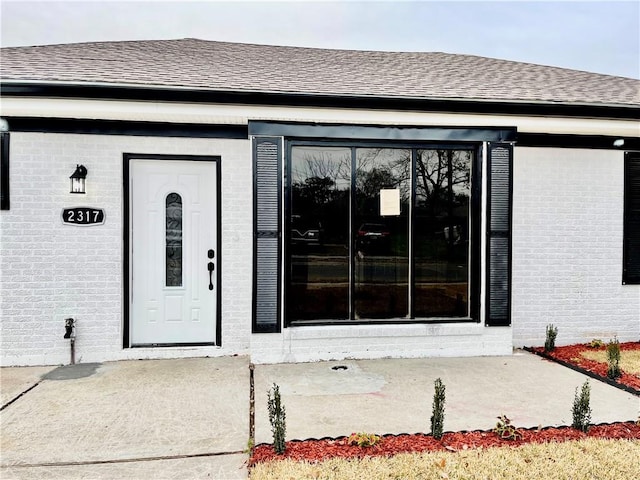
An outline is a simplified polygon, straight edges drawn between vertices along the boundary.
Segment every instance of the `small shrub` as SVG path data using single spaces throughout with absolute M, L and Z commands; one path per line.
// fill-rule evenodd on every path
M 546 338 L 544 348 L 545 352 L 551 352 L 555 347 L 555 341 L 558 331 L 557 327 L 552 324 L 548 324 L 546 328 Z
M 511 420 L 504 414 L 498 417 L 498 421 L 495 428 L 492 430 L 501 438 L 505 440 L 515 440 L 522 439 L 523 437 L 522 433 L 514 426 L 511 424 Z
M 270 424 L 273 436 L 273 442 L 274 449 L 277 454 L 281 454 L 285 452 L 286 447 L 285 443 L 286 421 L 285 409 L 281 401 L 279 386 L 274 383 L 272 389 L 268 391 L 268 400 L 267 404 Z
M 614 379 L 620 377 L 622 373 L 620 368 L 620 364 L 621 352 L 619 342 L 616 337 L 608 343 L 606 348 L 608 368 L 607 373 L 607 377 Z
M 598 339 L 594 339 L 587 345 L 591 348 L 599 348 L 603 346 L 604 346 L 604 342 L 602 340 Z
M 244 452 L 251 455 L 255 446 L 255 442 L 253 438 L 249 438 L 247 442 L 247 446 Z
M 360 447 L 371 447 L 376 445 L 381 442 L 381 437 L 377 435 L 362 432 L 360 433 L 353 433 L 348 437 L 347 442 L 350 445 L 356 445 Z
M 433 437 L 437 439 L 441 439 L 443 434 L 444 413 L 445 397 L 445 387 L 441 379 L 439 378 L 434 381 L 434 394 L 432 407 L 431 426 L 431 432 Z
M 588 381 L 585 381 L 578 394 L 578 388 L 576 388 L 572 411 L 573 420 L 572 425 L 575 428 L 586 433 L 588 431 L 591 419 L 591 415 L 592 411 L 590 407 L 590 386 Z

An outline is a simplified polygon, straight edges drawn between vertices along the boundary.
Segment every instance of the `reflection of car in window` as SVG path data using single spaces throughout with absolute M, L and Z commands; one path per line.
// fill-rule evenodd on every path
M 322 242 L 322 227 L 320 223 L 305 219 L 299 215 L 292 215 L 291 220 L 291 242 L 295 245 L 320 245 Z
M 383 224 L 371 223 L 363 223 L 357 231 L 356 244 L 356 248 L 364 252 L 385 251 L 389 249 L 390 245 L 391 232 L 387 226 Z

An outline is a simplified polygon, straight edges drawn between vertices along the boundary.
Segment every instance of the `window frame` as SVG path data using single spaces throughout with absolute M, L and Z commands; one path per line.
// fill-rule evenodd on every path
M 482 213 L 483 153 L 483 142 L 476 141 L 462 142 L 370 140 L 339 140 L 312 138 L 305 139 L 285 137 L 285 143 L 282 176 L 282 256 L 284 269 L 282 279 L 282 298 L 284 327 L 331 325 L 451 323 L 481 323 L 480 312 L 482 245 L 481 231 Z M 469 237 L 468 316 L 460 317 L 414 317 L 415 290 L 415 250 L 411 249 L 409 274 L 409 313 L 407 317 L 378 319 L 354 319 L 355 312 L 353 295 L 355 278 L 353 272 L 354 265 L 353 242 L 354 215 L 355 185 L 354 171 L 355 151 L 359 148 L 382 148 L 407 149 L 411 151 L 411 193 L 409 219 L 410 243 L 414 241 L 416 177 L 416 156 L 418 150 L 462 150 L 471 152 L 471 178 L 469 208 L 470 224 Z M 350 196 L 351 207 L 350 218 L 350 232 L 349 319 L 298 320 L 290 318 L 288 300 L 291 277 L 291 234 L 288 227 L 291 217 L 291 170 L 292 148 L 297 146 L 330 147 L 350 148 L 352 152 L 352 172 Z

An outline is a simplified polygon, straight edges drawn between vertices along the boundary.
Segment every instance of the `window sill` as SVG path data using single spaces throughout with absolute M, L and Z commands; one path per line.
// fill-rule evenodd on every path
M 439 318 L 417 319 L 398 318 L 394 319 L 372 319 L 350 320 L 301 320 L 293 321 L 284 328 L 316 326 L 347 326 L 387 325 L 442 324 L 467 324 L 480 323 L 479 320 L 467 317 L 454 318 Z

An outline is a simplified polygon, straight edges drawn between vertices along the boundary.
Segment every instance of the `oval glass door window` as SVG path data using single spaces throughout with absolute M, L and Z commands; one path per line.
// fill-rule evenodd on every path
M 170 193 L 166 198 L 166 264 L 166 286 L 171 287 L 182 286 L 182 199 L 180 195 L 176 193 Z

